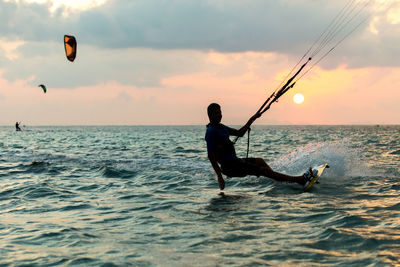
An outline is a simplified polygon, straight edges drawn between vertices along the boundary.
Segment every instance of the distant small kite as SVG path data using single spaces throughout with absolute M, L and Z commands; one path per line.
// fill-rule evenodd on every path
M 42 88 L 44 93 L 48 92 L 47 91 L 47 89 L 45 85 L 41 84 L 37 86 Z
M 75 60 L 77 49 L 77 44 L 76 40 L 74 36 L 64 35 L 64 43 L 66 56 L 68 60 L 72 62 Z

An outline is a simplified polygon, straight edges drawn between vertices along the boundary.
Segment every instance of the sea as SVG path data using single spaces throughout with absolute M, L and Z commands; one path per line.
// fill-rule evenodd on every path
M 262 157 L 274 170 L 292 175 L 301 175 L 308 167 L 326 163 L 330 166 L 320 178 L 320 182 L 305 193 L 300 185 L 280 182 L 264 177 L 227 178 L 225 191 L 219 190 L 215 174 L 208 160 L 204 138 L 205 125 L 187 126 L 25 126 L 20 133 L 10 126 L 0 126 L 0 266 L 400 266 L 400 126 L 393 125 L 341 126 L 253 126 L 250 137 L 249 157 Z M 247 136 L 238 140 L 236 150 L 239 157 L 246 157 Z

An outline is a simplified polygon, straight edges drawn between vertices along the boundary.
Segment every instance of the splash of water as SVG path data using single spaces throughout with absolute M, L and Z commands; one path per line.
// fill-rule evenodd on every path
M 339 141 L 327 142 L 314 142 L 298 148 L 292 152 L 276 159 L 271 165 L 274 169 L 288 173 L 295 174 L 302 174 L 308 167 L 312 167 L 327 163 L 329 164 L 330 168 L 326 170 L 326 176 L 330 176 L 338 178 L 343 177 L 377 176 L 376 172 L 363 161 L 360 150 L 356 147 L 352 147 L 349 139 L 343 139 Z

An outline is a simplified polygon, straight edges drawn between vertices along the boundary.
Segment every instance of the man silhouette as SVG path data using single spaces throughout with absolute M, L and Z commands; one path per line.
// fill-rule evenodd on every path
M 275 180 L 301 184 L 305 187 L 315 174 L 311 169 L 301 176 L 291 176 L 276 172 L 261 158 L 237 158 L 233 142 L 230 141 L 229 136 L 237 136 L 242 137 L 254 121 L 261 116 L 259 113 L 254 114 L 245 125 L 238 130 L 226 126 L 221 124 L 222 114 L 220 105 L 216 103 L 213 103 L 208 106 L 207 111 L 210 123 L 207 126 L 205 138 L 207 145 L 208 157 L 214 170 L 217 175 L 220 190 L 225 189 L 225 182 L 222 176 L 224 174 L 229 177 L 243 177 L 249 175 L 264 176 Z

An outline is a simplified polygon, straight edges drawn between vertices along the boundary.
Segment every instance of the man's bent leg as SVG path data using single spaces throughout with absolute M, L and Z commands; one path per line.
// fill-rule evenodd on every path
M 271 178 L 278 181 L 285 182 L 300 183 L 298 184 L 304 185 L 306 181 L 304 177 L 302 176 L 292 176 L 276 172 L 269 166 L 264 162 L 266 166 L 261 167 L 261 175 L 265 176 L 266 177 Z
M 255 162 L 258 166 L 263 167 L 269 167 L 265 161 L 264 159 L 260 158 L 255 158 Z

